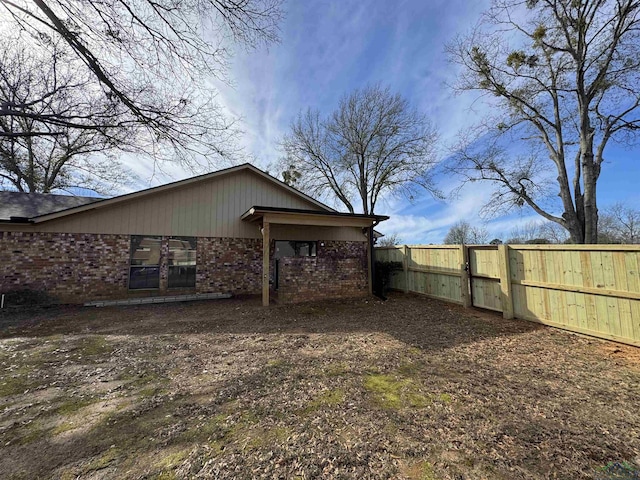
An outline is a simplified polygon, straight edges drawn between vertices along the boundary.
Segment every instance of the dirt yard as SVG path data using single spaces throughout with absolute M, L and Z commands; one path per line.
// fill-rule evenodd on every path
M 386 302 L 368 300 L 262 308 L 256 300 L 233 300 L 136 307 L 46 309 L 29 313 L 3 313 L 0 318 L 0 479 L 81 478 L 294 478 L 523 479 L 640 478 L 640 349 L 584 338 L 523 321 L 505 321 L 497 315 L 472 311 L 426 299 L 396 295 Z

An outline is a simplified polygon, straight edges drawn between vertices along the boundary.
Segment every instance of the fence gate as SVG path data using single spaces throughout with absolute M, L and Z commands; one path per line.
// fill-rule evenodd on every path
M 498 249 L 498 245 L 475 245 L 466 247 L 468 250 L 468 273 L 470 285 L 470 291 L 472 306 L 502 312 L 500 277 Z

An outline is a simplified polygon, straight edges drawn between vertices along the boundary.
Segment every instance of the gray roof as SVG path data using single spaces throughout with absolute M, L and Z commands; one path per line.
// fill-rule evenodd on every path
M 28 193 L 9 191 L 0 191 L 0 221 L 8 221 L 11 217 L 30 218 L 63 210 L 74 207 L 91 203 L 103 199 L 96 197 L 88 197 L 65 195 L 44 194 L 34 193 Z

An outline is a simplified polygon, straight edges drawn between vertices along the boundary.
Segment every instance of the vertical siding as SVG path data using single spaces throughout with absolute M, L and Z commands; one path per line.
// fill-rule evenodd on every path
M 141 234 L 259 238 L 260 234 L 257 226 L 240 221 L 240 216 L 252 206 L 263 206 L 320 210 L 317 206 L 250 171 L 242 170 L 167 191 L 161 192 L 116 205 L 80 213 L 41 224 L 37 227 L 40 231 L 82 233 Z M 331 239 L 362 240 L 354 232 L 344 232 Z

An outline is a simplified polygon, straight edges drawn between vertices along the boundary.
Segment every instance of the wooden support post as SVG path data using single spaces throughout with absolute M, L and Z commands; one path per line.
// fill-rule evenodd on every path
M 367 270 L 368 274 L 367 278 L 368 282 L 368 287 L 369 295 L 373 295 L 373 271 L 375 261 L 374 257 L 375 253 L 373 249 L 373 231 L 374 229 L 372 225 L 367 231 L 367 263 L 368 267 Z
M 270 259 L 270 224 L 267 222 L 263 222 L 262 232 L 263 242 L 263 264 L 262 271 L 263 275 L 262 282 L 262 302 L 263 306 L 269 306 L 270 302 L 269 287 Z
M 501 299 L 503 314 L 504 319 L 510 319 L 514 318 L 512 287 L 510 272 L 509 251 L 509 247 L 506 245 L 498 245 L 498 254 L 500 278 Z
M 467 308 L 471 307 L 470 282 L 468 272 L 468 250 L 466 245 L 460 244 L 460 271 L 461 275 L 460 279 L 461 295 L 461 300 L 463 307 Z
M 409 260 L 410 250 L 407 245 L 403 245 L 403 260 L 404 282 L 404 293 L 409 293 Z

